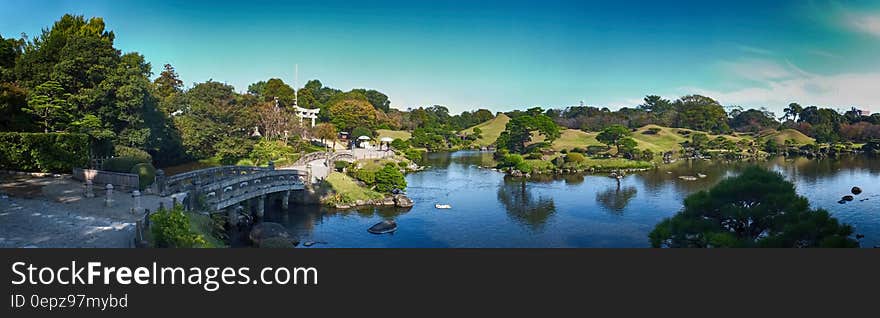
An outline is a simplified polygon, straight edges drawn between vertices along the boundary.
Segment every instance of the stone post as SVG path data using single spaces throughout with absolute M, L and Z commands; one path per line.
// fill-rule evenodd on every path
M 265 200 L 265 195 L 260 195 L 260 196 L 256 198 L 256 205 L 257 203 L 256 212 L 256 218 L 261 220 L 264 216 Z
M 158 193 L 162 196 L 163 196 L 167 195 L 165 185 L 166 181 L 166 177 L 164 171 L 161 169 L 156 170 L 155 183 L 157 186 Z
M 202 181 L 198 178 L 193 179 L 193 186 L 187 195 L 188 202 L 187 206 L 187 210 L 192 211 L 197 210 L 198 206 L 197 202 L 200 194 L 200 189 Z
M 285 212 L 287 212 L 289 207 L 289 202 L 291 191 L 289 190 L 286 191 L 285 190 L 282 196 L 282 210 Z
M 112 205 L 113 185 L 108 183 L 105 187 L 106 191 L 105 204 L 106 207 L 111 207 Z
M 95 196 L 93 188 L 94 188 L 93 183 L 91 180 L 86 180 L 85 185 L 84 197 L 89 198 L 94 198 Z
M 268 163 L 268 170 L 275 170 L 275 166 L 274 162 L 270 160 Z
M 132 192 L 132 196 L 134 204 L 134 205 L 132 209 L 132 214 L 140 213 L 143 209 L 141 205 L 141 194 L 139 190 L 135 190 Z

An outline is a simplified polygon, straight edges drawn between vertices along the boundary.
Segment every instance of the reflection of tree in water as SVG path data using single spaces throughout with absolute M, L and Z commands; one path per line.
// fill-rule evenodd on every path
M 498 193 L 498 200 L 504 205 L 509 216 L 514 220 L 518 222 L 529 226 L 533 229 L 540 229 L 555 212 L 555 205 L 552 199 L 544 197 L 535 197 L 528 188 L 526 182 L 521 180 L 505 180 L 499 188 Z
M 619 181 L 616 186 L 605 191 L 596 193 L 596 201 L 602 206 L 608 209 L 613 214 L 620 215 L 631 200 L 635 197 L 637 190 L 635 187 L 629 186 L 621 188 Z

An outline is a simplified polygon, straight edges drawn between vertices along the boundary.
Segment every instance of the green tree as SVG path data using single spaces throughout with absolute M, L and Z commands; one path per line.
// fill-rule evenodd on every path
M 806 198 L 797 195 L 793 184 L 785 180 L 781 174 L 756 167 L 751 167 L 744 170 L 739 176 L 725 179 L 708 191 L 703 191 L 690 195 L 684 201 L 684 209 L 677 214 L 660 222 L 649 235 L 652 246 L 657 247 L 856 247 L 860 244 L 849 236 L 854 232 L 851 226 L 840 223 L 823 209 L 812 210 Z
M 616 146 L 618 154 L 622 153 L 621 152 L 621 140 L 631 135 L 631 131 L 627 127 L 620 125 L 612 125 L 605 128 L 597 135 L 596 139 L 600 142 L 609 146 Z
M 52 81 L 48 81 L 36 87 L 28 98 L 27 106 L 22 110 L 36 117 L 41 123 L 45 132 L 61 130 L 65 129 L 72 118 L 71 111 L 71 106 L 68 102 L 69 94 L 67 94 L 58 82 Z
M 389 163 L 375 173 L 375 189 L 380 192 L 390 192 L 396 189 L 405 189 L 407 185 L 404 175 L 400 171 L 395 165 Z
M 675 122 L 675 126 L 716 133 L 726 133 L 730 130 L 727 123 L 727 114 L 724 109 L 718 102 L 711 98 L 699 95 L 690 95 L 681 97 L 673 103 L 677 111 L 677 116 Z
M 335 102 L 328 110 L 331 115 L 331 122 L 337 127 L 345 131 L 349 131 L 356 127 L 364 127 L 371 130 L 376 127 L 378 117 L 375 109 L 367 101 L 352 99 L 346 99 Z
M 532 132 L 536 131 L 545 137 L 545 142 L 551 143 L 561 135 L 558 125 L 549 117 L 541 113 L 542 111 L 533 108 L 531 113 L 523 114 L 512 118 L 508 123 L 496 142 L 498 146 L 507 149 L 512 152 L 519 153 L 523 153 L 526 149 L 525 145 L 532 140 Z
M 165 64 L 163 70 L 160 74 L 154 81 L 159 94 L 162 97 L 168 97 L 172 95 L 182 93 L 183 81 L 179 79 L 179 76 L 171 64 Z

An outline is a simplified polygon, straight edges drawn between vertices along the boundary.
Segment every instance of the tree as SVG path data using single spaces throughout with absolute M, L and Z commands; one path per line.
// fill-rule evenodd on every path
M 597 135 L 596 139 L 600 142 L 606 145 L 611 146 L 617 146 L 617 153 L 620 154 L 621 152 L 621 140 L 631 135 L 631 133 L 628 128 L 621 125 L 612 125 L 604 129 Z
M 499 147 L 503 147 L 511 152 L 522 153 L 526 150 L 525 144 L 531 141 L 532 136 L 532 132 L 536 131 L 545 137 L 545 142 L 551 143 L 560 136 L 559 127 L 551 118 L 541 113 L 541 111 L 534 111 L 530 114 L 523 114 L 512 117 L 499 137 L 496 142 Z
M 785 121 L 790 120 L 797 121 L 800 113 L 803 111 L 803 107 L 797 103 L 791 103 L 784 109 L 783 110 L 784 114 L 782 118 L 780 119 Z
M 171 64 L 165 64 L 164 69 L 154 81 L 158 92 L 161 97 L 166 98 L 175 94 L 182 93 L 183 81 L 179 79 L 179 76 Z
M 715 133 L 726 133 L 730 130 L 727 124 L 727 115 L 723 107 L 716 101 L 708 97 L 697 95 L 689 95 L 682 97 L 674 102 L 675 107 L 678 113 L 675 122 L 675 126 L 698 130 L 707 131 Z
M 64 129 L 72 118 L 70 113 L 71 107 L 67 101 L 68 95 L 57 81 L 48 81 L 36 87 L 34 91 L 29 95 L 27 105 L 23 111 L 37 117 L 42 123 L 45 132 L 54 131 L 58 128 Z
M 382 169 L 378 170 L 375 175 L 375 190 L 382 192 L 390 192 L 396 189 L 405 189 L 407 185 L 404 175 L 400 171 L 394 164 L 388 163 Z
M 333 141 L 333 145 L 334 149 L 337 136 L 337 129 L 333 124 L 329 123 L 321 123 L 312 128 L 312 133 L 315 137 L 320 139 L 322 143 L 326 145 L 326 141 Z
M 280 105 L 286 107 L 292 106 L 295 98 L 295 90 L 281 80 L 282 79 L 273 78 L 267 81 L 260 97 L 267 101 L 271 101 L 275 98 L 278 98 Z
M 349 131 L 356 127 L 362 127 L 369 128 L 370 130 L 374 129 L 377 123 L 377 114 L 375 109 L 367 101 L 352 99 L 344 99 L 337 102 L 330 106 L 328 110 L 331 115 L 331 122 L 337 127 L 345 131 Z
M 660 222 L 649 235 L 652 246 L 657 247 L 856 247 L 860 244 L 849 236 L 854 232 L 851 226 L 840 223 L 825 210 L 812 210 L 807 199 L 796 194 L 793 184 L 785 180 L 781 174 L 756 167 L 749 167 L 736 177 L 725 179 L 708 191 L 701 191 L 687 197 L 684 201 L 684 209 L 677 214 Z

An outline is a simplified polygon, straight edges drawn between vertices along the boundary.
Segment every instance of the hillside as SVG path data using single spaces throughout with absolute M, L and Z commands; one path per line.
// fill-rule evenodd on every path
M 690 138 L 679 134 L 678 131 L 690 131 L 690 134 L 696 133 L 700 133 L 700 131 L 685 129 L 664 127 L 655 125 L 647 125 L 638 129 L 632 133 L 631 137 L 638 142 L 638 149 L 647 149 L 655 152 L 676 151 L 680 149 L 680 143 L 690 139 Z M 586 132 L 574 129 L 566 129 L 561 131 L 561 136 L 552 143 L 551 147 L 558 151 L 563 149 L 570 150 L 574 148 L 584 148 L 591 145 L 603 145 L 596 140 L 597 132 Z M 735 142 L 748 138 L 739 136 L 723 135 L 725 137 Z M 542 142 L 544 139 L 542 135 L 535 134 L 531 143 Z M 652 128 L 659 128 L 660 130 L 655 134 L 645 133 Z M 707 134 L 710 139 L 716 138 L 721 135 Z
M 401 130 L 377 129 L 378 138 L 389 137 L 393 139 L 409 140 L 411 137 L 411 133 L 407 131 Z
M 797 130 L 791 129 L 784 129 L 780 131 L 770 131 L 769 133 L 763 134 L 758 138 L 764 141 L 772 139 L 779 145 L 784 145 L 786 140 L 792 140 L 798 145 L 811 144 L 815 144 L 815 139 L 805 135 Z
M 481 138 L 477 139 L 473 144 L 480 146 L 487 146 L 495 143 L 496 140 L 505 129 L 506 125 L 510 119 L 506 114 L 500 114 L 493 119 L 461 131 L 463 133 L 472 134 L 474 128 L 481 128 Z

